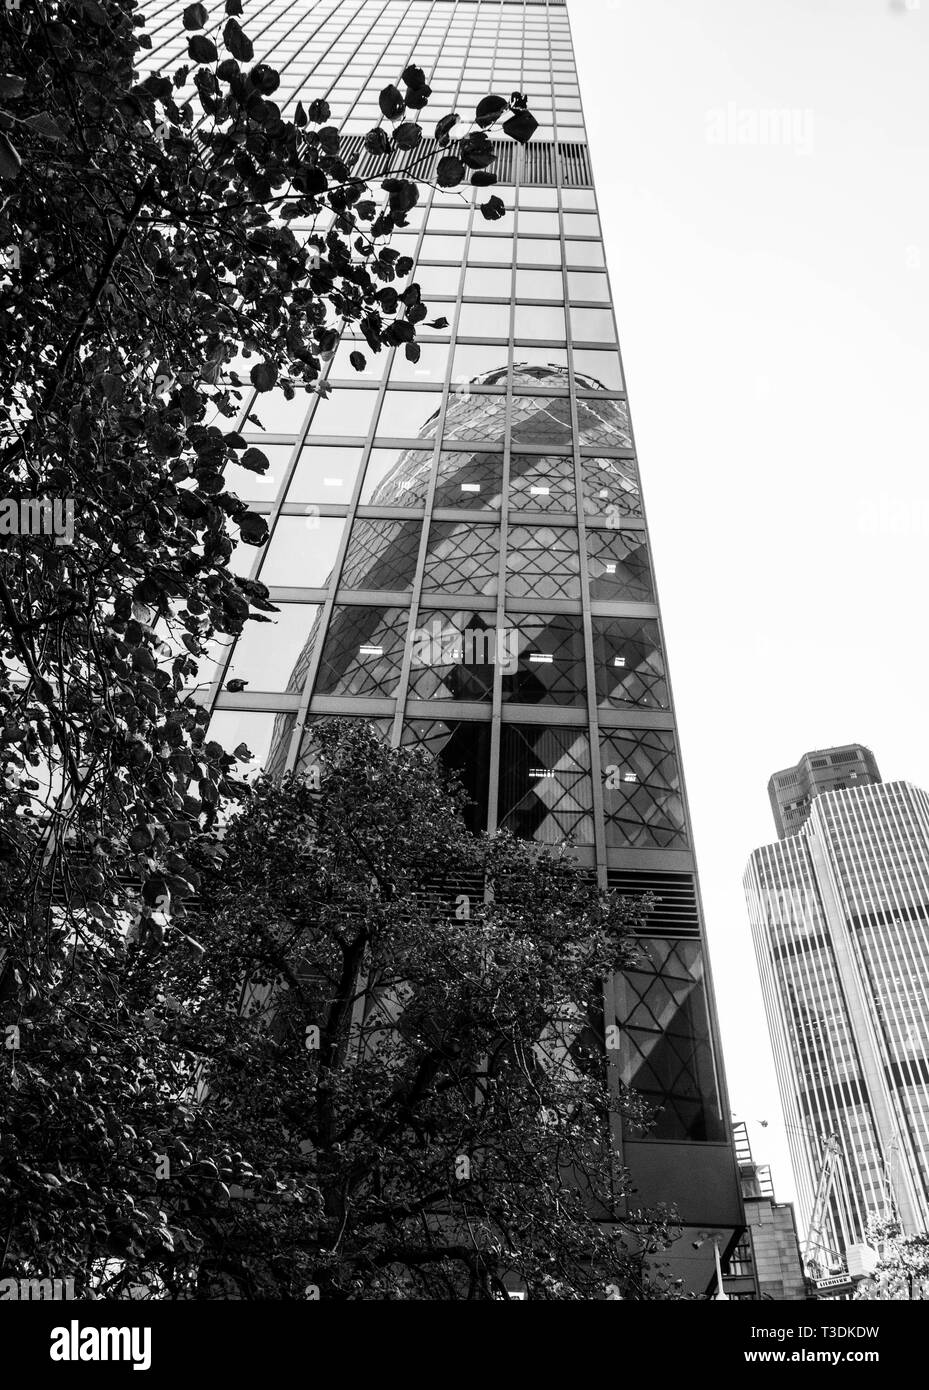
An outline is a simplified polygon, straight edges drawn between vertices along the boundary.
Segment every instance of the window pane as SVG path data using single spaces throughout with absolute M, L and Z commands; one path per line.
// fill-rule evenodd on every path
M 287 496 L 287 502 L 346 503 L 350 501 L 362 454 L 361 448 L 322 446 L 311 443 L 302 450 Z
M 388 389 L 378 419 L 377 434 L 381 436 L 418 438 L 434 434 L 442 401 L 442 393 L 410 392 Z
M 472 721 L 445 722 L 436 720 L 412 720 L 404 724 L 402 738 L 403 745 L 424 747 L 450 770 L 455 772 L 469 795 L 470 803 L 464 813 L 467 826 L 475 834 L 487 826 L 488 784 L 490 753 L 491 724 Z
M 416 571 L 422 525 L 420 521 L 357 519 L 353 527 L 340 581 L 341 588 L 397 591 L 410 588 Z
M 617 354 L 588 349 L 575 349 L 574 354 L 574 367 L 579 379 L 577 384 L 582 387 L 591 384 L 610 390 L 623 390 L 623 384 L 620 360 Z
M 484 703 L 492 700 L 495 665 L 506 655 L 498 649 L 493 612 L 421 610 L 418 626 L 412 635 L 410 697 L 417 699 L 450 699 Z
M 564 293 L 562 273 L 554 271 L 519 269 L 516 272 L 516 294 L 518 298 L 541 299 L 549 299 L 563 302 Z
M 653 602 L 654 598 L 646 539 L 643 531 L 589 530 L 587 538 L 591 599 L 604 601 Z
M 514 334 L 517 339 L 529 338 L 544 339 L 551 339 L 557 342 L 563 342 L 565 337 L 565 323 L 564 310 L 561 305 L 539 306 L 517 304 L 515 311 L 515 323 Z
M 491 262 L 512 265 L 514 257 L 512 238 L 499 236 L 495 237 L 476 235 L 472 234 L 469 245 L 468 258 L 469 263 L 482 262 Z
M 466 337 L 501 338 L 506 339 L 509 335 L 510 310 L 508 305 L 464 303 L 461 308 L 457 331 L 459 336 Z
M 345 696 L 395 696 L 398 685 L 409 618 L 408 609 L 369 606 L 356 607 L 336 605 L 333 611 L 314 688 L 314 695 Z
M 517 242 L 517 261 L 531 265 L 562 265 L 561 245 L 560 241 L 541 238 L 518 237 Z
M 434 503 L 435 508 L 499 509 L 502 501 L 502 453 L 488 452 L 473 453 L 466 450 L 443 450 L 440 456 L 439 471 Z
M 391 372 L 391 381 L 434 382 L 440 383 L 444 381 L 450 348 L 449 344 L 421 344 L 419 359 L 414 363 L 408 360 L 402 348 L 397 349 Z
M 574 457 L 526 455 L 515 452 L 511 455 L 510 472 L 510 504 L 513 509 L 520 510 L 575 512 Z
M 361 390 L 355 391 L 336 387 L 328 398 L 320 399 L 312 424 L 311 430 L 313 435 L 330 435 L 363 436 L 367 434 L 378 393 L 373 390 Z
M 506 593 L 512 597 L 561 598 L 576 599 L 580 597 L 580 572 L 577 531 L 573 528 L 537 524 L 532 526 L 514 525 L 509 530 L 506 570 Z
M 345 524 L 342 518 L 322 518 L 313 515 L 305 517 L 279 517 L 260 572 L 262 582 L 271 586 L 319 588 L 328 584 Z
M 602 706 L 621 705 L 665 710 L 669 708 L 669 693 L 657 621 L 620 618 L 606 618 L 594 616 L 592 620 L 594 657 L 598 703 Z
M 580 616 L 547 614 L 517 615 L 507 614 L 507 625 L 514 635 L 507 646 L 516 656 L 516 671 L 505 668 L 502 680 L 502 697 L 504 702 L 530 704 L 552 702 L 563 705 L 586 705 L 586 671 L 582 622 Z
M 282 390 L 276 389 L 269 392 L 257 394 L 248 414 L 257 417 L 261 428 L 270 434 L 295 434 L 300 432 L 315 396 L 302 390 L 298 391 L 293 400 L 287 402 Z M 254 420 L 248 420 L 243 427 L 246 429 L 254 427 Z
M 603 267 L 605 263 L 602 243 L 597 241 L 585 242 L 567 240 L 565 246 L 565 260 L 568 265 L 596 267 Z
M 246 680 L 253 691 L 273 692 L 299 691 L 301 685 L 292 683 L 294 667 L 320 611 L 319 605 L 282 604 L 277 614 L 268 614 L 269 623 L 246 622 L 242 635 L 237 642 L 225 677 L 226 681 L 233 678 Z
M 265 473 L 260 474 L 233 464 L 227 465 L 224 471 L 226 489 L 244 500 L 264 501 L 275 498 L 283 482 L 289 460 L 294 452 L 293 445 L 269 445 L 260 440 L 248 447 L 257 447 L 268 458 L 270 466 Z
M 585 512 L 592 517 L 598 517 L 609 525 L 614 525 L 620 520 L 628 516 L 637 517 L 641 515 L 641 498 L 636 467 L 633 459 L 599 458 L 586 458 L 582 459 Z
M 368 462 L 359 501 L 363 505 L 390 506 L 416 506 L 424 503 L 431 474 L 433 456 L 431 450 L 373 449 Z
M 610 303 L 610 298 L 608 281 L 606 275 L 573 271 L 568 271 L 568 282 L 569 296 L 573 302 L 582 301 L 589 301 L 603 303 Z
M 504 724 L 501 729 L 499 820 L 502 827 L 521 837 L 555 845 L 571 834 L 579 845 L 593 843 L 592 795 L 588 738 L 583 730 Z
M 578 341 L 615 342 L 616 338 L 612 312 L 607 309 L 578 308 L 572 305 L 570 312 L 573 338 Z
M 464 290 L 467 296 L 481 296 L 489 298 L 510 298 L 512 274 L 509 269 L 497 269 L 469 266 L 466 272 Z
M 433 523 L 430 529 L 423 585 L 424 591 L 441 591 L 451 593 L 472 593 L 491 596 L 496 594 L 499 559 L 499 534 L 496 525 L 476 525 L 472 522 L 440 522 Z
M 296 721 L 296 715 L 230 710 L 217 710 L 210 721 L 208 736 L 230 752 L 243 742 L 253 756 L 251 760 L 242 760 L 236 763 L 236 775 L 248 781 L 257 777 L 263 768 L 279 763 L 282 771 Z

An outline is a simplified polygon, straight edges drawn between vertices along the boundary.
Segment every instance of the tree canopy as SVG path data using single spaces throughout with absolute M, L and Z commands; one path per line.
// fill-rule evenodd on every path
M 670 1213 L 639 1211 L 617 1157 L 616 1126 L 646 1120 L 638 1100 L 609 1082 L 602 1013 L 602 978 L 636 959 L 633 928 L 643 911 L 591 885 L 571 854 L 499 835 L 470 835 L 461 816 L 464 795 L 421 750 L 391 750 L 361 721 L 326 721 L 318 733 L 318 777 L 257 782 L 225 835 L 223 872 L 204 864 L 199 899 L 179 940 L 137 933 L 102 960 L 87 955 L 74 987 L 31 1011 L 13 1065 L 8 1126 L 0 1146 L 0 1230 L 6 1229 L 11 1268 L 74 1277 L 79 1290 L 173 1298 L 490 1299 L 517 1293 L 548 1300 L 669 1297 L 669 1285 L 643 1265 L 672 1238 Z

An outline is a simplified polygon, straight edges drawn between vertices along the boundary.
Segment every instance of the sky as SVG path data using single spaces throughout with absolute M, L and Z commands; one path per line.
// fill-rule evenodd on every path
M 778 1200 L 792 1200 L 794 1189 L 741 882 L 750 850 L 776 838 L 766 792 L 768 777 L 810 750 L 858 740 L 874 750 L 883 776 L 929 787 L 926 715 L 929 662 L 925 633 L 929 522 L 929 0 L 568 0 L 658 581 L 709 938 L 732 1111 L 747 1122 L 756 1161 L 771 1163 Z

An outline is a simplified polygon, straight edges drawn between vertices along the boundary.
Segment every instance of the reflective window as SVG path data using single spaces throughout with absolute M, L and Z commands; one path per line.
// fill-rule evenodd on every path
M 450 317 L 446 306 L 436 306 L 433 312 L 430 299 L 430 295 L 457 296 L 459 275 L 456 269 L 444 266 L 415 266 L 410 278 L 411 282 L 419 285 L 423 297 L 430 309 L 430 318 L 442 315 Z
M 391 381 L 427 382 L 440 383 L 444 381 L 450 348 L 449 344 L 437 344 L 425 343 L 420 345 L 419 359 L 414 363 L 407 359 L 402 348 L 396 351 L 391 372 Z
M 609 525 L 615 526 L 619 521 L 627 517 L 639 517 L 642 513 L 640 490 L 635 462 L 631 459 L 601 458 L 585 458 L 582 461 L 585 512 L 591 517 L 599 518 Z
M 502 372 L 505 381 L 508 351 L 505 345 L 458 344 L 455 349 L 452 370 L 452 381 L 460 385 L 484 377 L 487 373 Z
M 431 475 L 433 454 L 431 450 L 399 449 L 372 449 L 368 462 L 360 496 L 360 504 L 365 505 L 390 506 L 420 506 L 425 500 Z
M 589 349 L 574 349 L 574 366 L 580 389 L 590 385 L 599 386 L 608 390 L 624 390 L 619 354 Z
M 423 584 L 424 591 L 437 591 L 496 595 L 499 563 L 499 533 L 496 525 L 477 525 L 472 522 L 440 522 L 433 523 L 430 529 Z
M 246 622 L 242 635 L 237 642 L 224 680 L 241 679 L 248 683 L 252 691 L 275 692 L 294 692 L 302 689 L 302 683 L 293 683 L 294 667 L 321 610 L 317 604 L 281 604 L 278 613 L 265 615 L 270 621 L 266 623 Z
M 280 516 L 268 546 L 260 574 L 261 581 L 270 586 L 318 588 L 328 584 L 345 524 L 344 520 L 311 515 L 304 517 Z
M 595 206 L 595 196 L 593 190 L 579 189 L 563 189 L 562 194 L 562 205 L 567 210 L 577 210 L 588 209 L 593 210 Z M 571 102 L 566 104 L 570 106 Z
M 517 297 L 521 299 L 549 299 L 562 302 L 564 297 L 563 278 L 560 271 L 536 270 L 521 268 L 516 270 L 515 285 Z
M 438 413 L 442 403 L 442 392 L 433 393 L 387 389 L 378 420 L 377 431 L 378 436 L 418 438 L 434 435 L 438 420 Z
M 550 187 L 521 187 L 519 196 L 520 206 L 523 210 L 530 207 L 556 209 L 558 205 L 558 190 Z M 537 116 L 544 103 L 530 102 L 530 107 Z M 549 230 L 555 223 L 551 222 L 545 230 Z M 528 230 L 524 226 L 522 230 Z M 525 212 L 520 215 L 524 216 Z
M 609 286 L 606 275 L 587 272 L 568 271 L 568 285 L 569 295 L 572 301 L 588 301 L 608 304 L 610 300 Z
M 582 729 L 503 724 L 501 731 L 499 802 L 499 824 L 520 837 L 556 845 L 571 835 L 578 844 L 591 844 L 593 839 L 592 796 L 588 737 Z
M 465 247 L 465 236 L 431 234 L 427 232 L 423 238 L 419 254 L 419 260 L 451 261 L 460 264 L 464 257 Z
M 598 704 L 605 706 L 619 704 L 637 707 L 669 709 L 670 701 L 657 621 L 593 616 L 592 620 L 594 658 Z
M 482 296 L 488 298 L 510 298 L 512 272 L 508 269 L 498 269 L 469 266 L 465 274 L 464 293 L 468 296 Z
M 663 848 L 683 848 L 687 844 L 680 774 L 672 734 L 659 730 L 601 731 L 601 768 L 607 845 L 612 848 L 656 847 Z
M 279 714 L 233 710 L 218 710 L 213 714 L 208 731 L 208 738 L 217 742 L 230 753 L 243 742 L 253 757 L 236 761 L 235 772 L 237 777 L 250 781 L 257 777 L 264 767 L 271 768 L 276 761 L 282 763 L 286 757 L 296 720 L 295 714 Z
M 520 235 L 535 234 L 558 236 L 559 232 L 558 217 L 557 212 L 542 211 L 534 212 L 521 209 L 519 213 L 519 221 L 518 226 Z
M 301 452 L 287 495 L 287 501 L 291 503 L 309 502 L 320 503 L 348 503 L 351 498 L 362 454 L 361 448 L 318 445 L 310 442 Z
M 554 396 L 513 396 L 511 438 L 514 446 L 533 445 L 571 447 L 573 434 L 570 398 L 566 394 Z M 519 379 L 528 379 L 536 385 L 545 385 L 542 368 L 528 368 L 514 375 Z M 564 378 L 554 378 L 560 386 L 566 386 L 566 373 Z M 554 384 L 549 372 L 548 379 L 550 384 Z
M 588 530 L 587 541 L 591 599 L 604 601 L 653 602 L 654 598 L 646 539 L 643 531 L 598 530 Z
M 312 434 L 317 435 L 365 436 L 368 431 L 377 397 L 376 390 L 352 390 L 336 387 L 327 399 L 320 399 L 312 422 Z
M 414 719 L 403 724 L 402 745 L 424 747 L 446 767 L 457 775 L 469 796 L 470 803 L 465 812 L 465 820 L 471 832 L 479 832 L 487 826 L 488 784 L 490 761 L 491 724 L 471 721 L 444 722 L 436 720 Z
M 561 242 L 549 239 L 521 237 L 517 237 L 517 248 L 516 259 L 520 264 L 560 266 L 562 262 Z
M 502 692 L 504 702 L 525 704 L 552 703 L 584 706 L 586 702 L 586 673 L 583 632 L 580 616 L 556 614 L 508 614 L 506 624 L 513 635 L 504 645 L 512 658 L 504 668 Z
M 608 309 L 579 308 L 572 305 L 570 311 L 573 338 L 579 341 L 616 342 L 616 336 L 612 312 Z
M 500 236 L 495 237 L 472 234 L 468 252 L 468 263 L 483 262 L 490 262 L 511 265 L 514 259 L 512 238 Z
M 506 413 L 506 395 L 498 393 L 486 394 L 466 388 L 463 392 L 455 392 L 449 399 L 443 435 L 446 440 L 471 440 L 502 441 L 505 435 Z
M 341 341 L 333 360 L 328 379 L 332 381 L 337 379 L 351 381 L 380 381 L 389 359 L 389 353 L 383 349 L 376 355 L 363 339 L 347 339 Z M 354 353 L 360 353 L 365 360 L 364 370 L 358 372 L 348 359 Z
M 523 381 L 527 384 L 550 381 L 551 377 L 546 373 L 540 378 L 530 370 L 537 368 L 550 368 L 556 375 L 563 374 L 557 379 L 567 381 L 567 350 L 551 346 L 539 347 L 529 346 L 521 343 L 514 346 L 513 382 Z
M 227 465 L 224 471 L 226 490 L 247 501 L 266 501 L 276 497 L 283 482 L 288 464 L 294 450 L 292 445 L 271 445 L 258 441 L 249 444 L 249 448 L 258 448 L 269 461 L 269 469 L 264 473 L 257 473 L 234 464 Z
M 353 527 L 340 581 L 341 588 L 397 591 L 410 588 L 416 571 L 421 533 L 420 520 L 410 521 L 367 519 L 357 519 Z
M 725 1142 L 726 1138 L 714 1064 L 707 998 L 703 949 L 699 942 L 643 937 L 645 961 L 617 975 L 617 1023 L 624 1043 L 620 1050 L 621 1082 L 641 1096 L 655 1112 L 648 1134 L 656 1139 Z
M 584 242 L 567 240 L 565 244 L 565 261 L 567 265 L 595 267 L 603 267 L 605 263 L 603 247 L 599 241 Z
M 577 532 L 574 528 L 549 526 L 540 523 L 533 525 L 514 525 L 509 528 L 506 577 L 506 593 L 512 597 L 561 598 L 576 599 L 580 598 L 580 570 Z
M 574 512 L 576 511 L 574 461 L 572 456 L 544 456 L 524 454 L 514 451 L 510 461 L 510 507 L 515 510 Z
M 509 333 L 510 310 L 508 305 L 481 303 L 464 303 L 461 308 L 457 330 L 458 335 L 464 337 L 507 338 Z
M 244 424 L 243 428 L 255 427 L 257 417 L 258 427 L 270 434 L 296 434 L 301 431 L 311 405 L 316 397 L 301 390 L 296 393 L 293 400 L 287 401 L 281 388 L 255 395 L 248 413 L 251 418 Z
M 565 211 L 563 215 L 563 223 L 566 236 L 595 237 L 600 236 L 599 220 L 595 214 L 588 214 Z
M 598 397 L 579 397 L 577 404 L 580 443 L 585 446 L 599 445 L 611 449 L 632 448 L 632 438 L 628 414 L 628 406 L 625 401 Z
M 406 608 L 375 607 L 368 605 L 360 607 L 336 605 L 333 611 L 314 688 L 314 695 L 343 696 L 396 696 L 410 615 Z
M 564 310 L 561 305 L 540 306 L 517 304 L 515 311 L 515 324 L 514 333 L 516 338 L 552 339 L 556 342 L 563 342 L 565 338 L 565 321 Z
M 434 502 L 434 508 L 500 509 L 502 501 L 502 476 L 503 454 L 495 452 L 472 452 L 465 450 L 443 450 L 440 455 L 439 470 Z
M 492 701 L 495 665 L 507 655 L 500 650 L 495 625 L 495 615 L 486 611 L 425 609 L 421 611 L 412 638 L 409 699 L 448 699 L 483 703 Z

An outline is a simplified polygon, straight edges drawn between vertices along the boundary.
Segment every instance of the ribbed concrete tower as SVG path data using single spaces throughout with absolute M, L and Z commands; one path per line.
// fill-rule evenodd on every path
M 824 1146 L 832 1134 L 838 1137 L 840 1153 L 826 1224 L 826 1252 L 839 1264 L 848 1246 L 863 1241 L 869 1216 L 896 1213 L 909 1233 L 929 1227 L 929 796 L 907 782 L 881 783 L 874 758 L 857 744 L 836 750 L 807 754 L 795 771 L 823 772 L 821 781 L 810 775 L 798 792 L 806 801 L 801 829 L 751 854 L 745 884 L 803 1221 L 809 1224 Z M 831 756 L 829 769 L 817 765 Z

